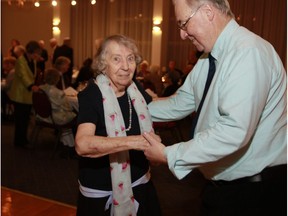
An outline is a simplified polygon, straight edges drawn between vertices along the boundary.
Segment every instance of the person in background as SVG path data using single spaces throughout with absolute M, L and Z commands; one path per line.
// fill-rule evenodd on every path
M 183 74 L 181 78 L 181 85 L 183 85 L 184 81 L 185 83 L 186 78 L 188 75 L 192 70 L 195 64 L 191 63 L 193 62 L 188 62 L 183 70 Z
M 26 53 L 26 48 L 22 45 L 18 45 L 14 47 L 14 54 L 16 59 L 17 59 L 21 56 L 24 55 L 25 51 Z
M 11 46 L 8 50 L 7 56 L 9 57 L 10 56 L 17 58 L 16 53 L 15 55 L 14 48 L 19 45 L 20 45 L 20 41 L 16 39 L 12 39 L 11 42 Z
M 149 64 L 148 61 L 144 60 L 140 63 L 139 67 L 139 71 L 137 73 L 136 79 L 143 85 L 144 89 L 150 92 L 154 95 L 156 95 L 155 92 L 155 87 L 153 83 L 152 84 L 151 76 L 151 72 L 147 69 L 149 68 Z
M 14 78 L 15 69 L 16 59 L 15 57 L 10 56 L 8 57 L 4 57 L 2 66 L 3 68 L 1 76 L 1 107 L 2 119 L 6 120 L 9 114 L 7 111 L 8 106 L 12 105 L 11 102 L 11 101 L 7 93 L 9 92 L 11 88 L 12 82 Z
M 171 76 L 170 78 L 170 74 L 166 73 L 162 78 L 163 88 L 164 86 L 163 91 L 163 93 L 162 91 L 161 97 L 167 97 L 172 95 L 176 92 L 179 87 L 177 83 L 173 82 Z
M 63 43 L 61 46 L 57 46 L 54 51 L 53 58 L 53 64 L 55 64 L 58 57 L 63 56 L 69 59 L 70 61 L 70 65 L 67 71 L 65 77 L 66 75 L 67 80 L 70 84 L 72 83 L 72 79 L 74 63 L 74 51 L 72 47 L 71 46 L 71 39 L 68 37 L 67 37 L 63 39 Z
M 139 77 L 144 78 L 145 75 L 151 72 L 148 70 L 149 66 L 149 64 L 147 60 L 143 60 L 140 64 L 139 66 L 139 70 L 136 75 L 136 77 Z
M 168 64 L 168 66 L 167 73 L 173 83 L 173 85 L 179 85 L 177 86 L 181 85 L 181 78 L 183 74 L 183 73 L 180 69 L 176 68 L 176 62 L 174 60 L 170 60 Z
M 41 48 L 37 41 L 29 41 L 26 46 L 26 52 L 21 56 L 19 56 L 16 62 L 14 78 L 10 89 L 8 95 L 13 102 L 14 106 L 15 127 L 14 138 L 14 145 L 20 147 L 29 147 L 29 143 L 27 137 L 28 126 L 31 112 L 32 104 L 32 91 L 37 91 L 39 87 L 35 85 L 36 68 L 36 64 L 41 52 Z
M 58 89 L 56 86 L 60 79 L 59 71 L 53 68 L 51 68 L 46 70 L 44 74 L 44 78 L 45 84 L 39 86 L 39 88 L 43 90 L 48 96 L 51 103 L 52 109 L 52 114 L 54 122 L 59 125 L 63 125 L 68 123 L 72 121 L 77 115 L 69 103 L 63 90 Z M 65 156 L 73 157 L 76 155 L 75 148 L 74 149 L 75 144 L 73 131 L 72 128 L 64 131 L 60 139 L 61 143 L 62 143 L 64 148 L 62 152 L 62 156 L 67 157 Z M 36 116 L 44 121 L 48 121 L 50 123 L 51 119 L 44 119 L 39 116 Z M 76 129 L 73 130 L 76 131 Z
M 73 85 L 75 89 L 79 88 L 81 89 L 87 84 L 88 80 L 94 77 L 94 72 L 91 66 L 93 61 L 92 58 L 88 58 L 86 59 L 85 59 L 82 66 L 79 71 L 78 75 L 74 84 Z
M 181 142 L 167 147 L 155 139 L 153 135 L 143 134 L 152 146 L 145 150 L 145 154 L 150 161 L 167 164 L 172 173 L 178 178 L 182 179 L 193 170 L 198 168 L 208 180 L 202 196 L 202 215 L 224 216 L 239 215 L 287 215 L 287 76 L 281 60 L 271 44 L 237 23 L 227 0 L 173 0 L 176 18 L 182 39 L 190 39 L 197 49 L 204 52 L 182 86 L 178 90 L 175 95 L 163 100 L 154 101 L 148 105 L 153 121 L 169 121 L 183 118 L 196 111 L 196 121 L 192 123 L 191 139 L 186 142 Z
M 51 53 L 49 57 L 50 60 L 52 65 L 55 63 L 53 61 L 54 57 L 54 52 L 55 50 L 58 46 L 58 42 L 56 38 L 51 38 L 49 41 L 50 48 L 52 49 Z
M 159 98 L 161 95 L 163 90 L 162 75 L 161 69 L 159 65 L 152 65 L 150 68 L 151 76 L 150 76 L 151 78 L 150 79 L 153 84 L 155 88 L 155 92 Z
M 69 75 L 67 75 L 67 73 L 69 69 L 71 62 L 69 58 L 62 56 L 61 56 L 57 58 L 54 65 L 54 68 L 57 69 L 60 75 L 60 79 L 58 83 L 57 84 L 57 88 L 64 90 L 70 86 L 71 86 L 71 81 L 69 77 Z
M 141 58 L 136 45 L 134 41 L 122 35 L 112 35 L 104 40 L 95 56 L 93 68 L 99 73 L 96 78 L 90 80 L 87 87 L 82 91 L 78 93 L 79 108 L 78 121 L 78 127 L 75 140 L 77 154 L 81 155 L 79 162 L 79 178 L 80 190 L 77 211 L 77 216 L 108 215 L 126 215 L 159 216 L 161 215 L 159 202 L 157 196 L 156 191 L 150 178 L 150 170 L 148 160 L 146 159 L 142 150 L 148 147 L 148 144 L 141 134 L 145 131 L 149 132 L 153 131 L 151 118 L 146 105 L 152 100 L 147 94 L 139 83 L 133 81 L 137 64 L 141 63 Z
M 46 63 L 48 60 L 48 52 L 45 48 L 45 44 L 44 40 L 39 40 L 38 42 L 40 46 L 42 51 L 41 52 L 40 58 L 39 59 L 37 63 L 37 66 L 40 71 L 44 73 L 45 69 Z

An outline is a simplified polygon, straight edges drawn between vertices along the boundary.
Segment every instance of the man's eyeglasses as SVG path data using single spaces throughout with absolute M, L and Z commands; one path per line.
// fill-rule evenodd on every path
M 187 29 L 187 25 L 188 23 L 191 19 L 203 5 L 203 4 L 199 6 L 196 10 L 196 11 L 191 14 L 187 19 L 187 20 L 182 22 L 180 19 L 177 23 L 177 24 L 179 28 L 180 29 L 184 31 L 188 30 Z

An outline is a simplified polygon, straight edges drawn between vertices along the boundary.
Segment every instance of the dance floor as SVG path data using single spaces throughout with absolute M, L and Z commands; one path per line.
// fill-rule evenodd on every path
M 1 215 L 4 216 L 52 216 L 50 215 L 57 216 L 75 216 L 76 208 L 72 206 L 51 200 L 42 198 L 37 196 L 10 189 L 1 186 Z

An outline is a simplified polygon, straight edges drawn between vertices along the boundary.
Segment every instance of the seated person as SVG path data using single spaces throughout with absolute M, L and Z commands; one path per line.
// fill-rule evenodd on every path
M 173 83 L 171 76 L 170 78 L 170 74 L 166 73 L 162 78 L 162 80 L 164 88 L 163 92 L 161 96 L 162 97 L 167 97 L 172 95 L 176 92 L 179 87 L 174 81 Z
M 80 91 L 87 83 L 89 79 L 94 77 L 94 73 L 91 67 L 93 61 L 92 58 L 89 58 L 85 59 L 82 66 L 79 71 L 79 73 L 74 84 L 73 85 L 74 88 Z
M 68 72 L 71 62 L 69 58 L 63 56 L 59 56 L 56 60 L 54 66 L 54 67 L 58 72 L 60 76 L 60 78 L 57 84 L 56 85 L 58 89 L 64 90 L 70 86 L 71 86 L 71 79 L 68 74 L 67 72 Z
M 60 79 L 60 75 L 58 71 L 56 69 L 50 68 L 52 69 L 47 69 L 44 74 L 45 85 L 40 85 L 39 88 L 43 90 L 48 96 L 50 100 L 52 108 L 52 115 L 55 123 L 61 125 L 63 125 L 71 121 L 76 117 L 76 113 L 75 113 L 66 96 L 63 90 L 58 89 L 56 86 Z M 63 133 L 60 139 L 64 146 L 71 148 L 71 152 L 72 150 L 73 152 L 75 143 L 74 142 L 74 135 L 72 131 L 72 129 L 69 129 Z M 52 121 L 49 119 L 42 119 L 44 118 L 40 119 L 46 121 Z M 40 118 L 39 115 L 38 118 Z
M 2 117 L 4 120 L 10 115 L 12 115 L 12 113 L 9 113 L 9 106 L 13 107 L 12 103 L 7 93 L 8 93 L 11 87 L 12 82 L 14 78 L 15 69 L 16 59 L 15 57 L 10 56 L 8 57 L 4 57 L 3 62 L 3 69 L 1 75 L 1 105 Z

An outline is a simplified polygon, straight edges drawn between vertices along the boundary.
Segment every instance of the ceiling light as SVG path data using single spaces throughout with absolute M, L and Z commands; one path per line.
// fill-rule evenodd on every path
M 57 1 L 55 0 L 52 1 L 52 6 L 55 6 L 53 7 L 57 6 Z
M 76 0 L 72 0 L 71 3 L 72 6 L 75 6 L 77 4 Z
M 40 5 L 39 1 L 36 1 L 34 4 L 35 7 L 40 7 Z

